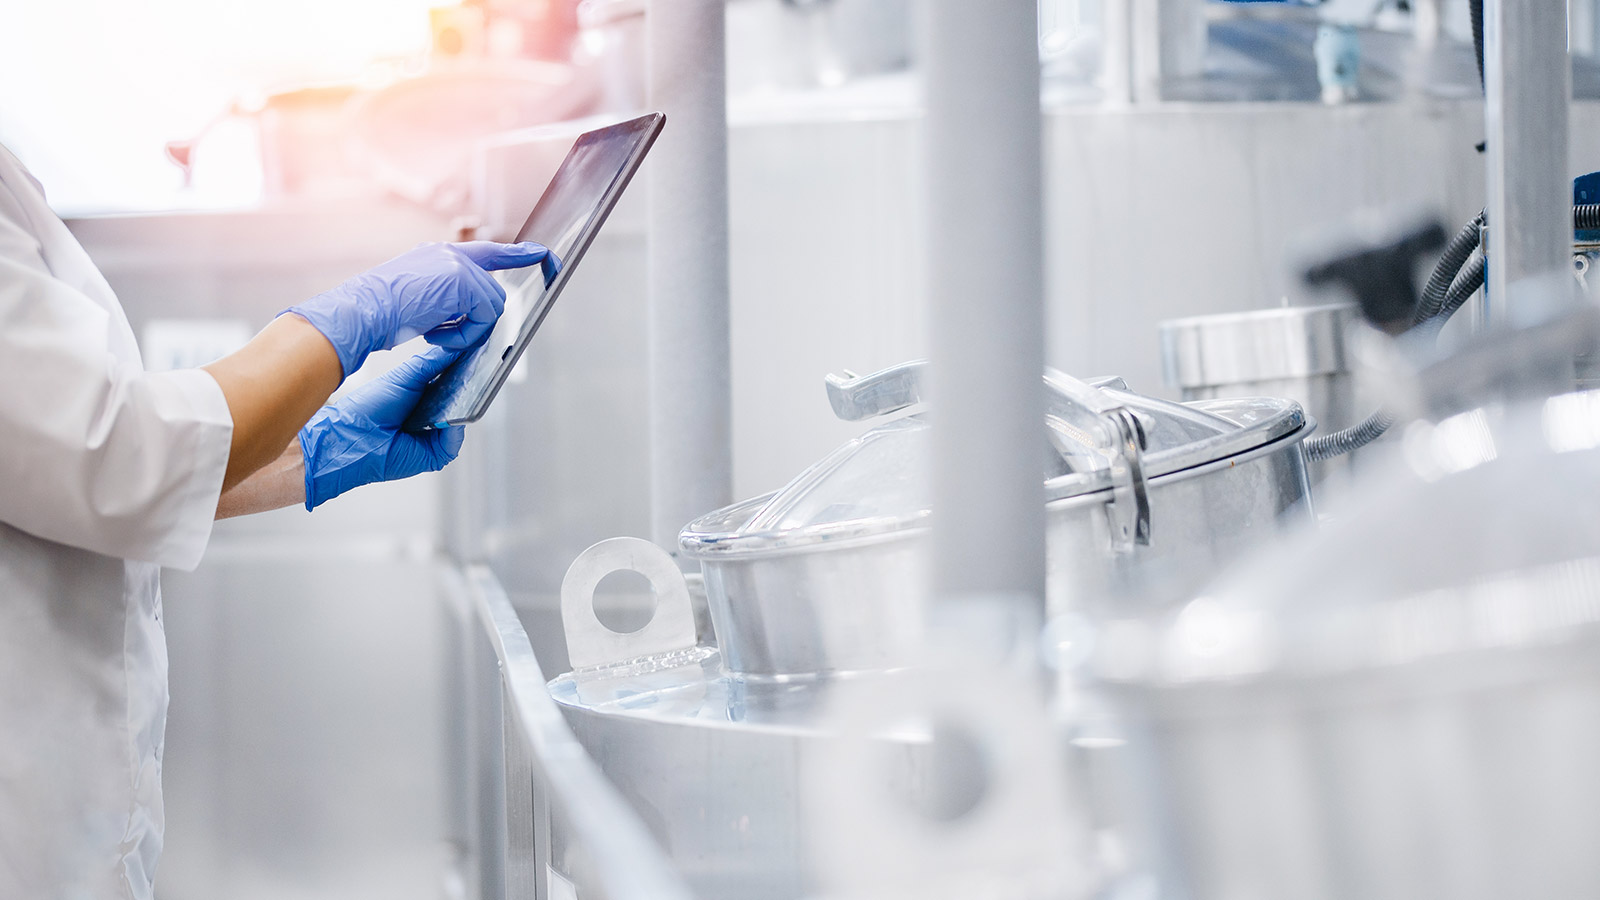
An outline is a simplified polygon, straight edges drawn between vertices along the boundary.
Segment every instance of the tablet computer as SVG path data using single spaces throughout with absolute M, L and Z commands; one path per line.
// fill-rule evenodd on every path
M 430 384 L 404 425 L 407 431 L 417 432 L 480 420 L 522 355 L 660 132 L 666 116 L 656 113 L 581 134 L 514 240 L 541 242 L 550 252 L 543 264 L 513 273 L 505 311 L 484 342 L 468 350 Z

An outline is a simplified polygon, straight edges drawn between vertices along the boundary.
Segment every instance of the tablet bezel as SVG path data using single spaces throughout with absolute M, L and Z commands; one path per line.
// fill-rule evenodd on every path
M 485 414 L 563 290 L 660 133 L 665 120 L 664 113 L 657 112 L 581 134 L 519 231 L 516 241 L 529 239 L 524 233 L 533 223 L 542 205 L 562 176 L 562 171 L 574 154 L 588 143 L 611 139 L 619 132 L 639 132 L 641 138 L 589 217 L 567 258 L 561 260 L 555 276 L 526 315 L 515 340 L 497 363 L 494 371 L 464 415 L 439 421 L 417 422 L 407 419 L 406 430 L 423 431 L 476 422 Z M 425 391 L 413 413 L 413 418 L 430 402 L 433 386 L 450 372 L 453 363 Z

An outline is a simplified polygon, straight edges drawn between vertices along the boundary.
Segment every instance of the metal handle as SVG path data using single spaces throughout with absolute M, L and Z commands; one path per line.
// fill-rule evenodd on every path
M 1114 550 L 1129 551 L 1136 545 L 1149 545 L 1151 538 L 1151 518 L 1148 485 L 1141 456 L 1148 442 L 1140 416 L 1099 387 L 1047 367 L 1043 378 L 1046 389 L 1046 414 L 1063 425 L 1111 476 L 1114 497 L 1108 510 Z M 829 374 L 824 378 L 831 407 L 841 420 L 858 421 L 892 413 L 923 402 L 927 361 L 918 359 L 862 376 L 847 371 L 842 375 Z M 1103 379 L 1100 383 L 1126 389 L 1121 379 Z
M 837 417 L 845 421 L 859 421 L 889 414 L 912 406 L 923 401 L 922 383 L 923 373 L 929 364 L 924 360 L 917 360 L 894 366 L 863 377 L 847 370 L 842 375 L 828 374 L 824 379 L 830 403 Z

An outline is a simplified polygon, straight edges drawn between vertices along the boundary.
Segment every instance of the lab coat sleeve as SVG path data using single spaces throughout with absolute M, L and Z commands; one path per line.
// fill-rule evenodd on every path
M 40 246 L 17 199 L 0 182 L 0 521 L 36 536 L 110 556 L 190 570 L 199 563 L 210 534 L 230 449 L 233 422 L 221 388 L 202 370 L 149 373 L 119 361 L 112 349 L 112 327 L 123 327 L 97 302 L 51 274 Z

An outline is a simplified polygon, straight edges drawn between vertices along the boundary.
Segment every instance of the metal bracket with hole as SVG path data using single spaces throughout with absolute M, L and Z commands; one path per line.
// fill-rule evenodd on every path
M 687 584 L 675 560 L 652 542 L 632 537 L 617 537 L 598 542 L 580 553 L 567 570 L 561 589 L 561 611 L 569 658 L 574 670 L 611 665 L 629 660 L 693 649 L 697 643 L 693 609 Z M 629 633 L 618 633 L 601 623 L 594 610 L 595 589 L 604 577 L 618 571 L 634 571 L 647 578 L 658 600 L 652 618 L 642 629 Z

